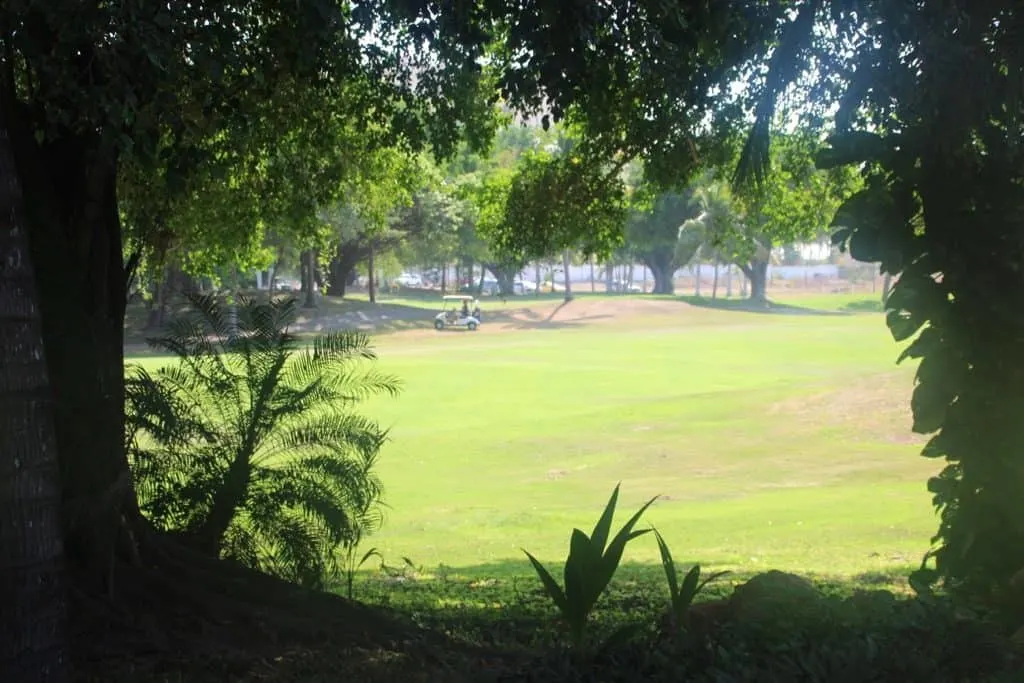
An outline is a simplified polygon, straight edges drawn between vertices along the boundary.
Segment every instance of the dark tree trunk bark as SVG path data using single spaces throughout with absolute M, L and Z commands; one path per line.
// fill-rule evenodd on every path
M 60 478 L 52 396 L 48 380 L 41 320 L 26 226 L 23 222 L 21 191 L 4 113 L 0 110 L 0 348 L 0 490 L 0 680 L 28 683 L 56 683 L 69 680 L 61 513 Z
M 442 296 L 447 295 L 447 281 L 448 265 L 444 264 L 441 268 L 441 292 Z
M 57 141 L 39 145 L 27 127 L 13 133 L 15 159 L 25 198 L 25 214 L 39 294 L 46 359 L 53 396 L 68 560 L 87 586 L 113 592 L 113 569 L 118 548 L 134 543 L 124 532 L 141 521 L 125 452 L 123 343 L 127 274 L 123 263 L 121 231 L 116 197 L 117 157 L 110 143 L 99 134 L 65 135 Z
M 653 294 L 674 295 L 674 278 L 675 264 L 652 258 L 645 261 L 645 266 L 651 271 L 654 281 Z
M 589 258 L 590 284 L 592 293 L 596 293 L 595 272 L 595 266 L 593 256 Z
M 719 280 L 719 269 L 720 265 L 717 260 L 714 264 L 714 271 L 713 282 L 712 299 L 715 300 L 717 299 L 717 295 Z
M 331 262 L 329 272 L 329 291 L 332 296 L 344 296 L 348 285 L 354 285 L 358 279 L 357 268 L 360 262 L 368 258 L 368 250 L 351 243 L 346 243 L 339 246 Z
M 509 267 L 503 267 L 494 263 L 482 264 L 484 276 L 488 270 L 489 270 L 498 282 L 498 286 L 499 294 L 503 297 L 514 295 L 514 282 L 517 271 L 513 268 Z M 481 281 L 481 290 L 483 285 L 483 275 Z
M 158 330 L 163 328 L 166 320 L 167 304 L 168 296 L 171 285 L 170 268 L 166 263 L 160 270 L 154 282 L 153 293 L 153 299 L 147 317 L 145 330 Z
M 302 263 L 301 270 L 302 280 L 301 284 L 304 295 L 303 307 L 308 308 L 316 308 L 315 287 L 315 251 L 311 249 L 303 251 L 301 257 Z
M 700 298 L 701 294 L 701 284 L 702 264 L 698 261 L 696 265 L 695 288 L 695 296 Z

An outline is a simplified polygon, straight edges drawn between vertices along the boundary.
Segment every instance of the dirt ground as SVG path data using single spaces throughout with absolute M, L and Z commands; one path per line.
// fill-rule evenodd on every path
M 485 300 L 481 302 L 483 323 L 481 327 L 489 332 L 509 332 L 517 330 L 570 327 L 600 324 L 620 324 L 634 318 L 658 316 L 677 316 L 701 310 L 684 302 L 671 300 L 626 298 L 619 300 L 579 298 L 568 303 L 551 301 L 530 302 L 518 300 Z M 302 332 L 321 332 L 340 329 L 358 329 L 370 332 L 390 332 L 420 330 L 433 333 L 432 324 L 437 311 L 433 309 L 385 303 L 372 306 L 363 302 L 346 302 L 324 306 L 317 312 L 301 317 L 296 328 Z

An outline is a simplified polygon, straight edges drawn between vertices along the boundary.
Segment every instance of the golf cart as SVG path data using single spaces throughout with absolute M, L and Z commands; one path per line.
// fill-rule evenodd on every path
M 449 327 L 465 328 L 474 332 L 480 324 L 480 309 L 474 297 L 462 295 L 449 295 L 443 297 L 444 310 L 435 316 L 434 325 L 435 329 L 442 330 Z

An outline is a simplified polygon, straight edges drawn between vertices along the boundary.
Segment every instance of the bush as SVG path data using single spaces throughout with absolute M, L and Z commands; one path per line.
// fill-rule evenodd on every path
M 334 555 L 339 545 L 354 544 L 380 524 L 381 485 L 372 470 L 387 433 L 375 423 L 350 412 L 353 405 L 370 394 L 397 394 L 399 382 L 366 366 L 375 357 L 364 334 L 336 333 L 320 336 L 304 347 L 288 330 L 298 311 L 294 298 L 259 304 L 245 299 L 233 307 L 221 306 L 213 296 L 190 296 L 193 313 L 170 323 L 166 336 L 150 340 L 151 346 L 176 356 L 177 361 L 152 373 L 131 365 L 126 383 L 126 435 L 129 455 L 142 509 L 159 529 L 180 532 L 186 540 L 208 554 L 223 556 L 307 586 L 320 587 L 336 569 Z
M 523 666 L 522 677 L 535 681 L 577 681 L 628 682 L 691 681 L 697 683 L 879 683 L 895 681 L 902 683 L 948 683 L 974 681 L 996 682 L 1022 680 L 1018 663 L 1013 662 L 1011 648 L 993 625 L 981 619 L 961 617 L 949 601 L 898 600 L 890 593 L 879 591 L 844 599 L 820 596 L 814 609 L 780 610 L 769 620 L 760 618 L 744 622 L 738 615 L 703 637 L 663 637 L 648 629 L 647 634 L 609 652 L 599 660 L 581 663 L 552 650 Z

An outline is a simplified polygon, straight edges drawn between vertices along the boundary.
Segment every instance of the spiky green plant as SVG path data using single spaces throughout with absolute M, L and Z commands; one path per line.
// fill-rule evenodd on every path
M 659 532 L 655 529 L 654 531 L 668 585 L 670 598 L 669 611 L 670 623 L 677 634 L 683 632 L 688 624 L 689 611 L 695 599 L 706 586 L 713 581 L 729 573 L 724 571 L 714 573 L 701 580 L 701 568 L 699 564 L 692 565 L 680 584 L 678 577 L 676 566 L 669 547 Z
M 617 484 L 592 533 L 589 537 L 580 529 L 574 529 L 571 536 L 569 553 L 564 570 L 564 590 L 555 580 L 548 570 L 529 552 L 524 551 L 538 575 L 546 592 L 556 606 L 568 625 L 573 646 L 578 651 L 582 651 L 585 645 L 585 631 L 589 616 L 599 597 L 605 590 L 618 567 L 626 545 L 632 540 L 650 531 L 650 529 L 633 530 L 644 511 L 658 498 L 652 498 L 635 513 L 609 542 L 609 535 L 619 493 Z
M 374 422 L 352 412 L 355 404 L 369 395 L 398 393 L 399 381 L 372 368 L 375 357 L 365 334 L 338 332 L 318 336 L 305 346 L 288 330 L 299 312 L 294 298 L 261 303 L 241 298 L 236 307 L 221 306 L 213 296 L 190 296 L 193 312 L 172 322 L 164 336 L 150 340 L 152 347 L 175 356 L 177 361 L 152 372 L 133 365 L 126 381 L 128 449 L 142 508 L 158 527 L 178 533 L 207 554 L 224 556 L 305 585 L 320 586 L 336 568 L 334 558 L 336 547 L 358 541 L 381 524 L 381 484 L 374 472 L 376 457 L 388 434 Z

